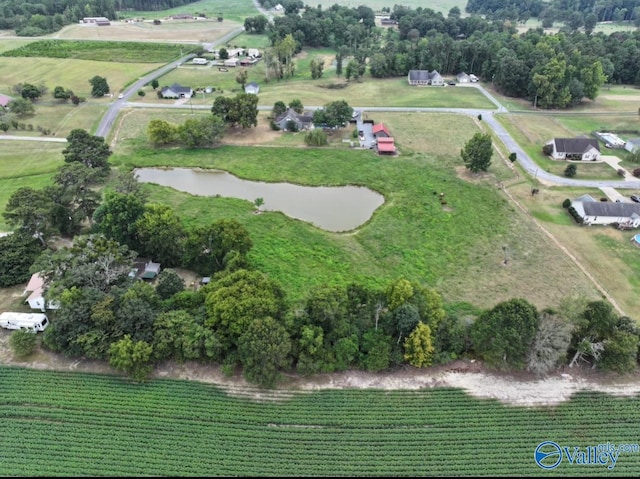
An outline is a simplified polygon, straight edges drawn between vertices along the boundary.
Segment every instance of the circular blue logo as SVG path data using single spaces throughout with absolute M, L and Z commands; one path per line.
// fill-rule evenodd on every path
M 562 462 L 562 451 L 560 447 L 557 443 L 550 441 L 546 441 L 539 444 L 535 450 L 535 454 L 534 455 L 537 465 L 542 468 L 548 470 L 556 468 Z

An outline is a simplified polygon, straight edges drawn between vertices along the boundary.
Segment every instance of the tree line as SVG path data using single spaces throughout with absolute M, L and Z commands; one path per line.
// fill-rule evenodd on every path
M 585 0 L 578 2 L 573 2 L 565 0 L 554 0 L 547 2 L 540 0 L 529 0 L 525 2 L 510 0 L 468 0 L 465 10 L 469 13 L 481 14 L 491 19 L 511 20 L 525 22 L 530 18 L 537 18 L 541 20 L 545 28 L 551 27 L 554 22 L 563 22 L 575 29 L 583 27 L 592 31 L 597 22 L 624 21 L 634 22 L 635 26 L 640 26 L 640 0 Z
M 306 7 L 276 18 L 264 29 L 274 47 L 265 53 L 265 64 L 269 78 L 287 78 L 295 69 L 293 56 L 305 46 L 334 48 L 336 52 L 336 74 L 360 79 L 366 70 L 375 78 L 405 76 L 411 70 L 436 70 L 442 74 L 473 73 L 486 80 L 493 81 L 496 87 L 506 95 L 525 98 L 540 108 L 564 108 L 578 104 L 585 98 L 594 100 L 604 83 L 640 84 L 640 32 L 616 32 L 609 35 L 568 31 L 550 35 L 538 28 L 519 35 L 511 22 L 502 20 L 488 21 L 478 16 L 462 18 L 458 9 L 452 8 L 447 17 L 426 8 L 412 8 L 395 5 L 389 15 L 398 22 L 397 29 L 387 29 L 385 34 L 367 19 L 374 19 L 373 10 L 362 7 L 355 9 L 335 5 L 328 9 Z M 348 66 L 343 71 L 343 62 L 349 58 Z
M 26 0 L 0 0 L 0 30 L 8 29 L 15 30 L 18 36 L 37 36 L 42 35 L 60 30 L 63 26 L 81 21 L 84 17 L 105 17 L 111 20 L 118 19 L 117 12 L 126 10 L 147 11 L 158 11 L 193 3 L 194 0 L 73 0 L 47 1 L 34 3 Z

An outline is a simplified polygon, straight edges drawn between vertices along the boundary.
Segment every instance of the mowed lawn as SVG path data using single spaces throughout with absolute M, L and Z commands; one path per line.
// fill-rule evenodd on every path
M 38 189 L 50 184 L 55 171 L 65 162 L 61 153 L 66 145 L 62 143 L 31 141 L 22 141 L 2 140 L 0 144 L 0 211 L 4 211 L 8 200 L 13 193 L 21 187 L 29 187 Z M 12 228 L 7 224 L 3 216 L 0 216 L 0 231 L 8 231 Z
M 110 98 L 94 99 L 90 98 L 91 86 L 89 79 L 96 75 L 102 76 L 106 78 L 112 93 L 116 93 L 123 89 L 127 84 L 148 72 L 157 69 L 162 64 L 144 63 L 121 63 L 66 59 L 44 58 L 19 58 L 3 57 L 0 61 L 0 93 L 12 95 L 12 86 L 21 83 L 31 83 L 35 85 L 44 85 L 49 91 L 42 100 L 53 99 L 51 95 L 55 86 L 62 86 L 66 89 L 72 89 L 76 95 L 85 97 L 91 101 L 108 102 Z
M 474 118 L 449 114 L 370 114 L 369 118 L 387 123 L 400 147 L 400 156 L 393 158 L 380 157 L 372 152 L 343 149 L 326 149 L 229 146 L 203 150 L 147 150 L 145 140 L 129 140 L 121 155 L 117 147 L 112 159 L 114 164 L 129 168 L 141 166 L 167 166 L 221 168 L 245 179 L 313 185 L 363 185 L 382 193 L 386 199 L 368 223 L 352 232 L 343 234 L 330 233 L 277 213 L 254 214 L 252 203 L 239 199 L 198 197 L 159 186 L 148 185 L 151 201 L 170 204 L 187 225 L 203 224 L 221 218 L 235 218 L 248 228 L 254 243 L 251 259 L 255 266 L 269 274 L 283 285 L 292 300 L 302 299 L 312 287 L 322 284 L 347 284 L 354 281 L 380 287 L 403 276 L 436 287 L 448 302 L 465 301 L 480 307 L 489 307 L 512 297 L 524 297 L 541 307 L 557 305 L 563 297 L 578 292 L 592 298 L 597 297 L 593 287 L 580 272 L 521 212 L 511 205 L 497 188 L 493 172 L 502 177 L 506 176 L 504 160 L 496 157 L 491 176 L 472 177 L 466 174 L 458 155 L 465 143 L 478 129 Z M 504 245 L 509 250 L 510 264 L 504 267 Z M 441 205 L 439 194 L 444 193 L 448 205 Z M 131 116 L 131 121 L 140 122 L 140 116 Z M 541 271 L 540 263 L 550 266 Z M 127 132 L 126 119 L 122 129 Z

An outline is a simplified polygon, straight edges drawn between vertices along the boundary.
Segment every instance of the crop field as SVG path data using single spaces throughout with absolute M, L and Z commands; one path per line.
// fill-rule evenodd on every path
M 65 59 L 88 60 L 103 62 L 138 63 L 167 63 L 178 58 L 184 53 L 188 53 L 189 46 L 174 44 L 154 43 L 120 42 L 62 40 L 39 40 L 14 49 L 3 52 L 0 56 L 7 57 L 31 57 Z
M 258 15 L 258 11 L 253 4 L 251 0 L 235 0 L 231 1 L 209 0 L 202 0 L 186 5 L 182 5 L 171 9 L 159 11 L 134 11 L 118 12 L 119 18 L 132 18 L 159 19 L 163 22 L 173 15 L 186 14 L 194 15 L 198 13 L 206 15 L 209 19 L 215 19 L 219 16 L 223 17 L 223 22 L 231 21 L 243 24 L 245 18 L 248 17 Z
M 160 42 L 177 42 L 182 43 L 205 42 L 212 42 L 240 26 L 238 23 L 228 21 L 220 22 L 216 20 L 165 20 L 159 25 L 154 25 L 150 19 L 146 21 L 133 23 L 112 21 L 110 26 L 104 27 L 76 24 L 70 25 L 55 34 L 55 38 L 68 39 L 123 41 Z
M 318 476 L 479 476 L 509 475 L 538 476 L 543 472 L 534 462 L 534 450 L 540 442 L 551 440 L 562 446 L 583 448 L 599 444 L 636 444 L 640 418 L 640 397 L 617 398 L 598 393 L 581 393 L 560 406 L 533 409 L 504 406 L 496 401 L 471 398 L 459 390 L 447 388 L 416 391 L 330 390 L 302 393 L 291 391 L 261 391 L 261 402 L 248 398 L 258 391 L 246 389 L 246 397 L 231 397 L 215 386 L 187 381 L 159 380 L 138 386 L 116 377 L 67 372 L 50 372 L 2 367 L 0 397 L 1 471 L 8 476 L 52 475 L 173 476 Z M 564 460 L 552 474 L 566 476 L 622 475 L 629 477 L 640 475 L 640 453 L 621 453 L 612 472 L 601 465 L 576 466 Z

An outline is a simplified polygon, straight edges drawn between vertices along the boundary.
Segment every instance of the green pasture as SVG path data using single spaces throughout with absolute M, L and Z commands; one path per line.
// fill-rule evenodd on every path
M 59 85 L 72 90 L 76 95 L 86 97 L 89 101 L 107 102 L 112 100 L 107 98 L 97 99 L 90 98 L 91 86 L 88 80 L 97 74 L 106 78 L 112 93 L 118 93 L 129 82 L 161 66 L 160 64 L 103 62 L 85 60 L 42 58 L 33 58 L 27 60 L 23 58 L 1 58 L 0 63 L 0 92 L 11 95 L 12 86 L 19 83 L 31 83 L 37 85 L 44 85 L 50 90 L 41 101 L 53 100 L 51 94 L 55 86 Z
M 313 286 L 321 284 L 348 284 L 351 280 L 380 287 L 402 276 L 436 287 L 449 302 L 464 301 L 483 307 L 523 294 L 523 284 L 531 284 L 535 276 L 535 287 L 527 288 L 526 297 L 536 305 L 555 306 L 565 294 L 578 290 L 591 297 L 595 290 L 554 246 L 544 247 L 547 241 L 535 227 L 501 195 L 493 173 L 502 178 L 507 176 L 504 160 L 497 157 L 489 175 L 474 176 L 467 174 L 458 156 L 460 150 L 478 128 L 473 118 L 448 114 L 380 114 L 369 112 L 369 118 L 386 123 L 397 139 L 400 152 L 399 157 L 387 158 L 363 150 L 228 146 L 206 150 L 150 149 L 145 139 L 129 136 L 119 141 L 112 162 L 123 168 L 162 166 L 219 168 L 249 180 L 285 182 L 315 186 L 363 185 L 385 195 L 385 204 L 376 211 L 370 221 L 351 233 L 339 234 L 327 232 L 277 213 L 254 214 L 251 202 L 230 198 L 198 197 L 159 186 L 146 185 L 153 201 L 171 205 L 187 225 L 202 224 L 221 218 L 234 217 L 247 227 L 254 242 L 251 258 L 253 264 L 279 281 L 294 301 L 302 299 Z M 509 269 L 502 267 L 503 244 L 509 244 L 514 259 Z M 143 124 L 141 116 L 133 115 L 124 119 L 121 131 L 128 132 L 130 123 Z M 439 193 L 445 193 L 447 205 L 441 205 Z M 537 271 L 542 263 L 551 265 L 544 271 Z M 350 127 L 342 135 L 349 137 Z
M 119 11 L 118 14 L 119 19 L 135 18 L 156 19 L 166 19 L 173 15 L 184 14 L 194 15 L 196 13 L 204 14 L 209 18 L 216 18 L 221 14 L 224 21 L 234 21 L 243 24 L 245 18 L 255 16 L 259 14 L 251 0 L 235 0 L 231 1 L 209 0 L 200 1 L 170 9 L 158 11 Z
M 25 125 L 25 129 L 9 129 L 6 134 L 28 137 L 39 137 L 43 135 L 37 127 L 41 127 L 50 131 L 50 135 L 60 138 L 66 138 L 73 129 L 84 129 L 91 132 L 97 127 L 100 119 L 105 112 L 107 107 L 106 102 L 95 102 L 90 100 L 75 106 L 70 101 L 60 102 L 56 100 L 37 102 L 35 114 L 21 117 L 17 120 Z
M 0 35 L 0 53 L 18 48 L 28 44 L 34 41 L 33 39 L 22 39 L 4 38 Z
M 3 386 L 0 390 L 0 430 L 3 440 L 2 471 L 7 476 L 213 476 L 457 476 L 536 476 L 549 474 L 534 462 L 534 451 L 542 441 L 552 441 L 572 451 L 602 444 L 638 444 L 635 432 L 640 426 L 640 400 L 639 396 L 617 397 L 595 392 L 580 392 L 561 405 L 529 408 L 504 405 L 492 399 L 472 398 L 459 389 L 447 388 L 395 391 L 343 389 L 303 392 L 282 390 L 268 391 L 234 386 L 234 397 L 216 386 L 199 382 L 158 379 L 139 386 L 119 377 L 64 371 L 54 372 L 2 367 L 0 373 Z M 565 457 L 552 474 L 556 476 L 637 476 L 640 472 L 640 454 L 636 449 L 619 455 L 614 470 L 608 470 L 605 465 L 571 465 Z
M 231 47 L 254 48 L 263 49 L 271 47 L 271 44 L 266 35 L 262 35 L 242 33 L 234 38 L 230 43 Z
M 26 186 L 38 189 L 50 184 L 51 180 L 57 169 L 64 161 L 61 152 L 66 145 L 62 143 L 49 142 L 2 140 L 0 144 L 0 210 L 4 211 L 5 205 L 12 194 L 21 187 Z M 0 214 L 0 231 L 6 231 L 10 228 Z

